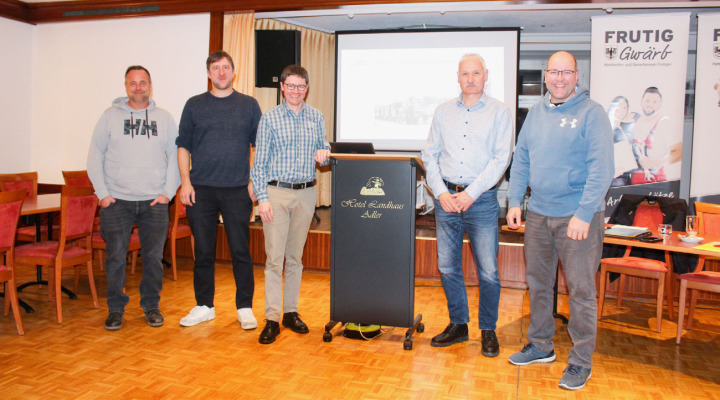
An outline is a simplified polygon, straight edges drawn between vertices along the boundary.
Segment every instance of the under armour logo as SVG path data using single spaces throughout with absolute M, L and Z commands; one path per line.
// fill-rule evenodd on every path
M 562 123 L 561 122 L 560 127 L 564 127 L 566 124 L 570 124 L 571 128 L 576 128 L 577 119 L 573 119 L 572 121 L 567 121 L 567 118 L 563 118 L 561 119 Z

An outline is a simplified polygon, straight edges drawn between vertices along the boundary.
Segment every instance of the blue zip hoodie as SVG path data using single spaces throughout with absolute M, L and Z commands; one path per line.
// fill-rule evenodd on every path
M 577 86 L 575 95 L 559 106 L 551 106 L 549 93 L 530 110 L 520 132 L 511 168 L 510 186 L 508 194 L 509 208 L 520 207 L 528 185 L 532 191 L 527 209 L 543 216 L 558 217 L 574 216 L 590 224 L 594 213 L 604 210 L 606 193 L 609 188 L 614 170 L 612 131 L 610 123 L 602 106 L 590 99 L 588 90 Z

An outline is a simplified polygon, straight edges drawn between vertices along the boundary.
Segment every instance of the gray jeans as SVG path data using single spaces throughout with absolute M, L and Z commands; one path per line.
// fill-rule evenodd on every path
M 593 216 L 587 240 L 577 241 L 566 237 L 567 227 L 571 217 L 546 217 L 529 211 L 526 220 L 525 240 L 526 278 L 529 287 L 530 303 L 530 323 L 527 334 L 528 341 L 534 344 L 540 351 L 549 352 L 554 350 L 553 339 L 555 331 L 555 322 L 552 312 L 554 287 L 558 257 L 561 261 L 569 292 L 570 316 L 568 330 L 573 343 L 568 359 L 568 363 L 579 365 L 585 368 L 592 368 L 592 355 L 595 348 L 597 328 L 597 308 L 595 278 L 601 257 L 604 227 L 604 216 L 601 211 Z

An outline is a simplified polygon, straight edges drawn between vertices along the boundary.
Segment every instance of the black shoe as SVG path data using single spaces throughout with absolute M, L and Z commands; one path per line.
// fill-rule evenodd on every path
M 482 330 L 482 345 L 481 354 L 487 357 L 495 357 L 499 355 L 499 344 L 494 330 Z
M 110 312 L 105 322 L 105 329 L 109 331 L 116 331 L 122 328 L 123 318 L 123 312 Z
M 274 342 L 277 336 L 280 332 L 279 323 L 275 321 L 266 320 L 266 325 L 262 331 L 259 337 L 259 343 L 264 344 L 270 344 Z
M 145 317 L 148 325 L 152 327 L 159 327 L 163 326 L 164 322 L 164 317 L 158 309 L 153 309 L 145 312 Z
M 431 346 L 436 347 L 444 347 L 452 345 L 452 344 L 464 342 L 468 340 L 468 329 L 467 324 L 458 324 L 450 323 L 442 333 L 432 338 L 431 342 Z
M 305 334 L 309 332 L 307 325 L 301 320 L 297 312 L 291 312 L 287 313 L 284 313 L 282 323 L 282 325 L 288 328 L 294 332 L 302 334 Z

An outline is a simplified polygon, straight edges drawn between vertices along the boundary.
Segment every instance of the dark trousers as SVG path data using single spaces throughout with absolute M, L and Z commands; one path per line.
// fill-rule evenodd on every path
M 124 307 L 129 303 L 129 296 L 122 291 L 126 280 L 126 257 L 133 225 L 138 225 L 141 248 L 142 266 L 142 280 L 139 287 L 141 307 L 146 311 L 158 309 L 163 280 L 163 272 L 162 258 L 168 230 L 169 217 L 167 204 L 157 204 L 150 206 L 153 200 L 139 201 L 129 201 L 117 199 L 114 203 L 100 210 L 101 235 L 106 243 L 106 251 L 107 301 L 110 312 L 124 312 Z
M 195 204 L 187 207 L 188 221 L 195 239 L 195 250 L 194 285 L 196 302 L 198 306 L 214 307 L 215 277 L 215 254 L 217 237 L 218 215 L 222 214 L 226 234 L 232 257 L 233 272 L 236 288 L 236 294 L 235 298 L 236 308 L 251 308 L 254 291 L 254 279 L 252 263 L 249 248 L 249 221 L 252 210 L 252 202 L 249 197 L 247 186 L 239 187 L 215 187 L 195 185 Z

